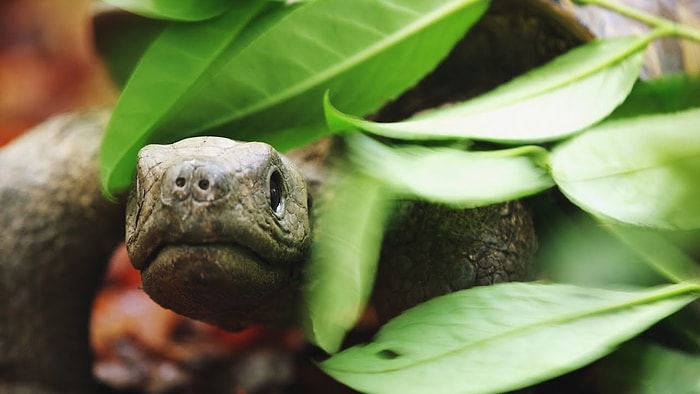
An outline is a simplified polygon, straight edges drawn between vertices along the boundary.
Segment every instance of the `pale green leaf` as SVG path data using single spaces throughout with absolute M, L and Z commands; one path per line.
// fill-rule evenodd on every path
M 152 18 L 185 21 L 198 21 L 208 19 L 221 14 L 230 8 L 237 1 L 225 0 L 101 0 L 105 2 L 133 13 Z M 258 0 L 259 3 L 264 0 Z
M 545 196 L 541 196 L 548 202 L 542 203 L 542 199 L 535 200 L 542 204 L 535 203 L 534 220 L 537 225 L 538 248 L 537 255 L 537 274 L 554 282 L 571 284 L 588 287 L 608 287 L 623 284 L 647 287 L 669 282 L 648 266 L 640 261 L 639 256 L 608 231 L 603 228 L 597 220 L 585 212 L 577 210 L 571 211 L 569 204 L 554 204 Z
M 561 285 L 508 283 L 465 290 L 434 299 L 406 312 L 384 326 L 370 344 L 356 346 L 335 355 L 321 364 L 322 368 L 333 377 L 357 390 L 376 393 L 497 393 L 527 386 L 578 368 L 610 352 L 618 345 L 697 298 L 698 286 L 689 284 L 674 285 L 641 291 L 617 291 Z
M 700 227 L 700 137 L 700 108 L 676 113 L 618 120 L 603 123 L 554 149 L 550 158 L 553 176 L 557 184 L 567 197 L 582 208 L 596 215 L 630 224 L 671 229 L 692 229 Z
M 389 147 L 359 133 L 346 136 L 350 160 L 359 168 L 375 177 L 382 179 L 399 193 L 410 196 L 465 207 L 482 206 L 514 199 L 539 192 L 554 185 L 545 165 L 547 152 L 542 148 L 534 146 L 526 146 L 507 150 L 476 152 L 472 152 L 449 148 L 429 148 L 415 145 L 409 146 Z
M 372 288 L 386 220 L 390 209 L 381 183 L 376 180 L 351 171 L 344 174 L 326 190 L 320 205 L 314 208 L 318 214 L 315 223 L 312 257 L 305 274 L 305 298 L 306 306 L 305 329 L 310 339 L 330 354 L 339 348 L 347 330 L 353 326 L 364 310 Z
M 552 140 L 565 137 L 597 122 L 612 112 L 629 93 L 639 73 L 642 62 L 642 52 L 648 41 L 647 37 L 623 37 L 608 40 L 596 41 L 574 49 L 547 64 L 521 76 L 475 99 L 420 114 L 406 121 L 387 123 L 379 123 L 368 121 L 342 113 L 336 109 L 327 101 L 325 107 L 327 121 L 332 129 L 339 131 L 356 128 L 387 137 L 406 139 L 437 139 L 466 138 L 502 142 L 535 142 Z M 340 103 L 335 102 L 339 108 L 352 112 Z
M 675 282 L 688 281 L 700 281 L 700 265 L 679 247 L 668 240 L 663 232 L 656 230 L 612 224 L 607 224 L 605 227 L 627 245 L 630 249 L 644 259 L 644 261 L 662 275 Z

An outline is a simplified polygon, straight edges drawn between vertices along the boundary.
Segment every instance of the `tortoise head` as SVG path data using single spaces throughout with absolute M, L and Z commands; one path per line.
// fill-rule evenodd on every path
M 290 161 L 266 144 L 257 142 L 245 143 L 218 137 L 199 137 L 186 139 L 171 145 L 147 145 L 138 154 L 136 179 L 128 198 L 126 232 L 127 250 L 134 266 L 141 271 L 144 290 L 158 303 L 179 313 L 230 329 L 236 329 L 252 323 L 265 323 L 269 325 L 283 325 L 295 322 L 301 267 L 308 257 L 311 238 L 307 189 L 303 176 Z

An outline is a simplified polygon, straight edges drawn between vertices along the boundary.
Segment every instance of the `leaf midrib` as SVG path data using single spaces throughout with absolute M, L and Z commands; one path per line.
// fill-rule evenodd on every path
M 265 110 L 301 93 L 312 89 L 340 74 L 345 70 L 352 68 L 381 53 L 386 49 L 403 41 L 421 31 L 424 27 L 432 25 L 452 15 L 456 12 L 467 7 L 475 5 L 481 2 L 487 2 L 491 0 L 472 0 L 467 2 L 454 2 L 449 5 L 441 7 L 403 28 L 388 36 L 368 48 L 325 70 L 315 74 L 312 78 L 306 79 L 283 90 L 269 99 L 231 114 L 229 118 L 222 118 L 203 125 L 201 129 L 211 129 L 236 119 L 239 119 L 247 115 Z M 443 15 L 440 17 L 433 20 L 434 15 Z
M 475 104 L 477 110 L 467 109 L 466 114 L 457 107 L 447 109 L 446 117 L 458 117 L 474 113 L 479 114 L 497 110 L 504 107 L 552 92 L 556 90 L 581 81 L 607 68 L 629 59 L 631 55 L 641 51 L 652 39 L 650 35 L 639 37 L 636 42 L 627 49 L 616 56 L 606 59 L 593 67 L 579 72 L 568 78 L 563 78 L 560 80 L 524 95 L 514 95 L 511 99 L 502 101 L 494 100 L 494 102 L 481 107 Z M 426 114 L 425 118 L 416 119 L 408 122 L 417 124 L 434 120 L 437 115 L 431 114 Z
M 678 296 L 695 291 L 700 292 L 700 284 L 688 283 L 680 283 L 665 287 L 650 294 L 644 298 L 618 303 L 605 308 L 593 310 L 589 309 L 579 312 L 566 315 L 560 317 L 518 327 L 514 329 L 500 332 L 496 335 L 457 347 L 451 350 L 439 353 L 426 358 L 416 360 L 412 363 L 379 370 L 365 371 L 359 371 L 346 369 L 328 368 L 330 370 L 350 374 L 361 374 L 365 375 L 374 374 L 381 374 L 414 368 L 420 365 L 431 363 L 438 359 L 448 357 L 452 355 L 464 352 L 471 348 L 476 348 L 485 343 L 498 341 L 504 338 L 517 336 L 537 328 L 569 323 L 576 320 L 598 315 L 602 315 L 637 306 L 644 305 Z
M 598 175 L 594 175 L 572 178 L 574 177 L 555 176 L 556 171 L 553 171 L 553 176 L 557 181 L 568 182 L 580 182 L 606 179 L 624 175 L 629 175 L 645 171 L 671 166 L 675 163 L 683 162 L 694 159 L 699 159 L 697 152 L 691 152 L 685 155 L 675 156 L 674 158 L 666 160 L 660 160 L 651 162 L 646 165 L 642 165 L 626 170 L 621 170 Z

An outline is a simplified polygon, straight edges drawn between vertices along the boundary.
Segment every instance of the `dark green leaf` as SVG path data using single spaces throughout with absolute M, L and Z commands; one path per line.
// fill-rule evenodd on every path
M 540 147 L 528 146 L 505 150 L 478 152 L 471 152 L 449 148 L 429 148 L 415 145 L 391 148 L 359 133 L 346 136 L 349 149 L 349 157 L 354 164 L 372 176 L 382 179 L 399 193 L 414 197 L 465 207 L 482 206 L 514 199 L 539 192 L 554 185 L 545 166 L 547 151 Z
M 672 229 L 691 229 L 700 228 L 700 134 L 700 108 L 677 113 L 616 120 L 603 123 L 578 136 L 554 149 L 550 158 L 553 176 L 558 186 L 573 202 L 593 214 L 629 224 Z
M 607 394 L 630 393 L 639 394 L 658 394 L 663 393 L 686 394 L 700 393 L 700 355 L 678 351 L 655 344 L 635 342 L 625 346 L 601 362 L 599 366 L 601 383 L 596 389 L 596 393 Z
M 326 116 L 330 127 L 335 130 L 344 130 L 356 128 L 392 138 L 409 139 L 439 139 L 464 138 L 503 142 L 536 142 L 563 138 L 604 118 L 618 106 L 629 93 L 639 73 L 642 62 L 642 51 L 648 42 L 648 37 L 623 37 L 590 43 L 572 50 L 549 63 L 511 81 L 486 94 L 465 102 L 423 113 L 406 121 L 390 123 L 375 123 L 341 113 L 327 102 L 325 106 Z M 340 103 L 336 103 L 340 108 L 352 112 Z
M 230 8 L 236 1 L 226 0 L 102 0 L 105 2 L 115 6 L 146 17 L 164 19 L 186 21 L 198 21 L 208 19 L 221 14 Z M 264 0 L 258 0 L 259 3 Z
M 209 21 L 189 24 L 170 24 L 149 48 L 143 56 L 116 106 L 102 143 L 100 155 L 102 184 L 108 193 L 115 193 L 125 189 L 130 185 L 135 165 L 136 154 L 150 139 L 153 130 L 163 117 L 191 87 L 195 81 L 208 78 L 208 73 L 240 31 L 260 10 L 261 2 L 257 0 L 241 0 L 232 6 L 231 10 L 223 15 Z
M 261 140 L 272 143 L 281 151 L 315 140 L 323 128 L 322 98 L 325 91 L 330 89 L 338 102 L 358 113 L 365 114 L 375 111 L 387 101 L 413 85 L 442 59 L 486 9 L 487 0 L 318 0 L 310 3 L 272 27 L 227 64 L 201 88 L 209 93 L 205 96 L 188 96 L 185 106 L 191 111 L 173 113 L 164 128 L 185 130 L 204 129 L 243 140 Z
M 674 285 L 640 291 L 616 291 L 561 285 L 547 285 L 531 283 L 509 283 L 475 288 L 439 297 L 406 312 L 384 326 L 370 344 L 353 347 L 337 354 L 320 364 L 324 371 L 344 383 L 360 391 L 376 393 L 489 393 L 506 391 L 530 385 L 580 367 L 610 352 L 618 345 L 697 298 L 698 285 L 688 284 Z
M 320 212 L 315 223 L 315 236 L 312 252 L 312 258 L 306 273 L 305 299 L 307 303 L 306 332 L 313 341 L 329 353 L 337 351 L 347 330 L 355 324 L 365 307 L 373 285 L 378 257 L 383 236 L 385 220 L 390 210 L 381 183 L 376 180 L 357 173 L 346 173 L 337 179 L 322 198 L 321 207 L 315 207 L 316 212 Z
M 700 107 L 700 75 L 678 74 L 657 79 L 637 82 L 626 100 L 607 119 L 613 119 L 655 114 L 670 113 Z
M 140 59 L 151 44 L 162 32 L 170 22 L 150 19 L 127 13 L 106 12 L 97 14 L 94 18 L 95 29 L 94 33 L 96 48 L 102 58 L 106 64 L 113 81 L 121 87 L 125 85 Z
M 169 94 L 158 93 L 152 81 L 164 81 L 160 74 L 135 72 L 134 79 L 156 91 L 142 94 L 125 92 L 120 100 L 145 113 L 154 114 L 148 118 L 115 113 L 121 124 L 112 127 L 115 140 L 128 147 L 102 160 L 103 179 L 108 190 L 114 192 L 124 189 L 130 182 L 135 154 L 145 141 L 163 142 L 203 133 L 223 135 L 241 140 L 261 140 L 270 142 L 283 151 L 315 139 L 324 131 L 322 100 L 323 92 L 331 88 L 338 102 L 357 113 L 369 113 L 414 84 L 440 61 L 486 9 L 488 0 L 318 0 L 305 3 L 261 32 L 242 44 L 237 40 L 224 57 L 218 57 L 219 46 L 206 41 L 224 42 L 220 37 L 198 32 L 160 46 L 155 42 L 149 52 L 166 51 L 172 56 L 153 57 L 152 68 L 174 76 L 184 71 L 175 82 L 183 87 Z M 185 56 L 194 62 L 185 70 L 172 66 Z M 196 55 L 184 51 L 198 46 Z M 207 73 L 191 72 L 190 67 Z M 204 48 L 215 47 L 207 53 Z

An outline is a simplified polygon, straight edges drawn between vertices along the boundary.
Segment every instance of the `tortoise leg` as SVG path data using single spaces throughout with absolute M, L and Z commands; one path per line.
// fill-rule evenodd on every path
M 0 393 L 90 393 L 98 390 L 92 375 L 92 356 L 89 343 L 89 318 L 92 301 L 110 255 L 123 236 L 123 206 L 105 201 L 99 188 L 97 156 L 108 113 L 96 111 L 64 115 L 51 119 L 0 150 Z

